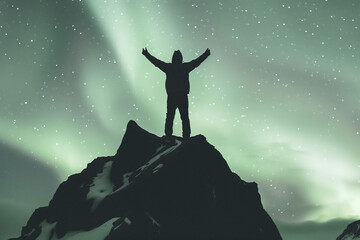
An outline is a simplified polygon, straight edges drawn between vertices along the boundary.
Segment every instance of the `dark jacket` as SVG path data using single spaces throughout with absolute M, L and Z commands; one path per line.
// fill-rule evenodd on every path
M 189 62 L 183 63 L 166 63 L 154 57 L 150 53 L 146 52 L 145 57 L 152 63 L 166 74 L 166 79 L 165 83 L 167 94 L 177 93 L 181 93 L 188 94 L 190 90 L 189 77 L 189 73 L 194 69 L 200 65 L 209 55 L 209 53 L 205 52 L 200 56 L 196 59 Z

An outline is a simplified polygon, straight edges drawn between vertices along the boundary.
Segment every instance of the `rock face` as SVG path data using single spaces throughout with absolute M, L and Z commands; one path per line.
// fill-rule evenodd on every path
M 262 206 L 256 183 L 248 183 L 232 172 L 219 152 L 201 135 L 190 138 L 186 143 L 176 138 L 175 145 L 169 146 L 164 144 L 163 139 L 141 129 L 134 121 L 130 121 L 121 144 L 115 156 L 98 158 L 93 161 L 80 173 L 71 176 L 59 186 L 48 206 L 36 210 L 23 228 L 19 240 L 47 239 L 86 240 L 104 239 L 108 240 L 153 239 L 197 239 L 218 240 L 222 239 L 263 240 L 276 240 L 281 239 L 278 229 Z
M 340 236 L 335 239 L 338 240 L 360 240 L 360 220 L 358 220 L 348 225 L 347 227 L 344 231 Z

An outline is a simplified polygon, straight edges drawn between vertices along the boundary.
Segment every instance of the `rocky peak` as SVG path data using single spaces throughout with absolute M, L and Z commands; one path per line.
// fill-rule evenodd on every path
M 176 138 L 173 145 L 165 144 L 163 139 L 140 128 L 134 121 L 130 121 L 120 146 L 115 156 L 101 157 L 94 160 L 80 173 L 71 176 L 59 186 L 48 206 L 37 209 L 23 228 L 19 240 L 46 239 L 105 239 L 109 240 L 122 239 L 233 239 L 259 240 L 282 239 L 272 220 L 263 208 L 256 184 L 243 181 L 239 176 L 232 172 L 221 154 L 201 135 L 195 136 L 183 143 L 181 138 Z

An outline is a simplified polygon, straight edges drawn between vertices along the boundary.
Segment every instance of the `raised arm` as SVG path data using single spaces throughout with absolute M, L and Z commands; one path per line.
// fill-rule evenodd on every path
M 142 50 L 142 54 L 153 64 L 161 70 L 165 72 L 166 67 L 166 63 L 158 59 L 153 56 L 148 52 L 147 48 L 143 48 Z
M 200 65 L 210 54 L 210 50 L 208 47 L 205 52 L 202 55 L 195 59 L 187 63 L 185 64 L 187 64 L 189 68 L 189 72 L 191 71 Z

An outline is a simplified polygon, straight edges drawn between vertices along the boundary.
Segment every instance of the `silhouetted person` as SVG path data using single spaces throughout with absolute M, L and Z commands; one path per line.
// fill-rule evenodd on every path
M 166 63 L 158 59 L 153 56 L 148 52 L 147 48 L 142 48 L 142 54 L 152 63 L 166 74 L 166 83 L 165 81 L 166 91 L 168 96 L 167 101 L 167 110 L 165 126 L 165 135 L 168 140 L 171 137 L 173 132 L 173 122 L 175 114 L 176 108 L 179 108 L 180 116 L 182 120 L 182 134 L 184 139 L 188 139 L 190 136 L 190 124 L 188 110 L 188 94 L 190 89 L 189 78 L 189 73 L 194 69 L 200 65 L 210 54 L 210 50 L 208 49 L 200 56 L 194 60 L 187 62 L 183 63 L 183 58 L 180 50 L 176 50 L 173 54 L 171 63 Z

